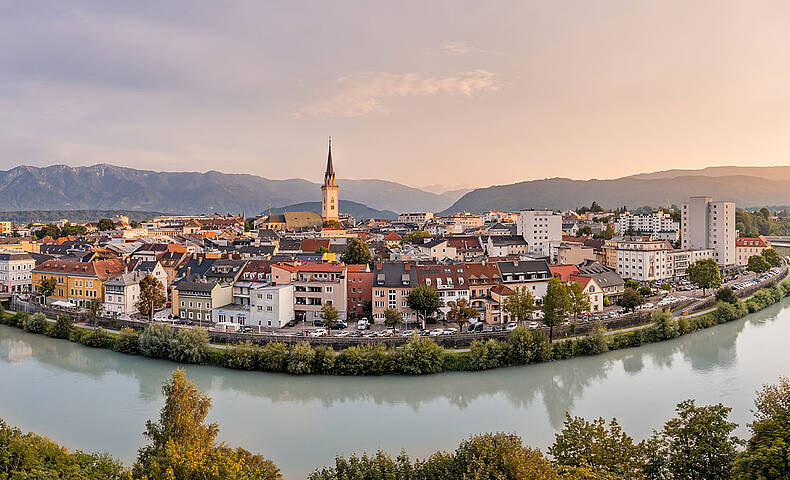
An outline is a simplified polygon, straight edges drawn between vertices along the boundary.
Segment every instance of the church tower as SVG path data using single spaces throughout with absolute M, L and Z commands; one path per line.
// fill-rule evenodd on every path
M 339 220 L 339 188 L 336 182 L 334 169 L 332 160 L 331 145 L 331 136 L 329 139 L 329 149 L 326 169 L 325 174 L 324 183 L 321 188 L 322 192 L 322 217 L 324 221 L 331 220 Z

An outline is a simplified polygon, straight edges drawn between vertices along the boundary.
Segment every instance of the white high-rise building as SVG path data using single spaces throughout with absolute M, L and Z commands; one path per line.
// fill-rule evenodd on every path
M 735 228 L 735 202 L 723 201 L 712 201 L 712 197 L 702 196 L 694 196 L 682 205 L 681 232 L 682 249 L 712 249 L 714 258 L 719 265 L 732 265 L 736 263 Z
M 551 250 L 551 244 L 562 241 L 562 215 L 549 211 L 522 211 L 519 216 L 517 223 L 517 234 L 522 236 L 527 243 L 529 253 L 535 255 L 550 256 Z

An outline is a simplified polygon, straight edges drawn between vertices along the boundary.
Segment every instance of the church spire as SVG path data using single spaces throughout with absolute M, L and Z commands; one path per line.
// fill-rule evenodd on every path
M 327 165 L 325 175 L 325 180 L 324 185 L 335 185 L 335 175 L 332 158 L 331 145 L 331 135 L 329 138 L 329 147 L 328 152 Z

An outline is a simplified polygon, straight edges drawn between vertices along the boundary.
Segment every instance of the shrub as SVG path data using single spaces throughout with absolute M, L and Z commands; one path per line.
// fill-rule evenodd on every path
M 349 347 L 340 351 L 335 360 L 335 372 L 345 375 L 381 375 L 390 371 L 390 360 L 383 345 L 361 345 Z
M 139 351 L 146 356 L 156 358 L 169 358 L 171 342 L 175 336 L 171 326 L 164 324 L 151 324 L 139 335 Z
M 336 357 L 334 350 L 327 346 L 322 345 L 314 347 L 313 372 L 319 374 L 327 374 L 333 371 L 334 364 Z
M 732 304 L 739 302 L 733 291 L 731 287 L 723 287 L 718 289 L 715 295 L 717 302 L 726 302 Z
M 90 330 L 86 330 L 83 334 L 80 340 L 80 343 L 93 348 L 108 348 L 113 346 L 114 339 L 101 327 Z
M 223 356 L 224 360 L 223 364 L 227 367 L 236 369 L 247 370 L 251 370 L 255 368 L 256 347 L 248 341 L 247 342 L 225 349 Z
M 196 327 L 198 328 L 181 328 L 171 341 L 170 354 L 170 358 L 175 361 L 185 363 L 201 363 L 205 361 L 209 343 L 209 337 L 205 328 Z
M 724 301 L 719 301 L 717 304 L 717 309 L 713 313 L 718 323 L 723 323 L 731 321 L 740 318 L 739 312 L 735 305 Z
M 16 312 L 9 320 L 8 325 L 11 326 L 22 328 L 25 321 L 29 316 L 29 314 L 22 312 Z
M 551 351 L 548 339 L 542 330 L 529 330 L 524 327 L 520 326 L 513 330 L 510 334 L 507 341 L 508 345 L 509 363 L 514 364 L 526 364 L 536 362 L 540 362 L 549 360 L 551 356 Z
M 557 360 L 564 359 L 572 358 L 575 354 L 575 348 L 576 344 L 572 341 L 560 341 L 552 344 L 552 358 Z
M 52 329 L 48 333 L 51 337 L 65 339 L 69 338 L 69 333 L 72 327 L 72 322 L 70 317 L 66 315 L 59 315 Z
M 88 331 L 82 328 L 71 328 L 69 332 L 69 340 L 73 342 L 80 343 L 82 340 L 82 338 L 87 332 Z
M 43 333 L 46 323 L 46 318 L 44 314 L 40 313 L 36 313 L 28 317 L 23 320 L 21 325 L 24 330 L 31 333 Z
M 655 323 L 655 332 L 658 340 L 664 340 L 674 338 L 680 335 L 680 330 L 678 324 L 674 319 L 670 311 L 662 310 L 656 310 L 651 315 L 651 321 Z
M 271 342 L 266 344 L 261 348 L 256 351 L 256 365 L 258 369 L 271 372 L 284 372 L 286 368 L 288 356 L 288 350 L 286 344 L 279 342 Z
M 444 367 L 444 349 L 438 345 L 431 338 L 422 338 L 414 334 L 410 340 L 404 347 L 398 356 L 398 370 L 403 373 L 410 374 L 424 374 L 441 372 Z
M 688 318 L 684 317 L 680 317 L 678 320 L 678 324 L 681 334 L 686 334 L 692 331 L 691 323 L 690 322 Z
M 116 339 L 112 349 L 117 352 L 134 355 L 139 354 L 139 336 L 132 328 L 122 328 L 119 335 Z
M 313 370 L 313 361 L 315 356 L 315 352 L 309 344 L 305 342 L 300 342 L 289 351 L 287 362 L 287 371 L 292 374 L 301 375 L 311 374 Z
M 608 351 L 609 347 L 605 332 L 602 326 L 599 325 L 589 333 L 587 335 L 581 342 L 582 350 L 584 353 L 589 355 L 594 354 L 599 354 Z
M 471 370 L 482 370 L 490 368 L 488 361 L 488 348 L 486 344 L 479 340 L 473 340 L 470 345 L 470 356 L 469 365 Z

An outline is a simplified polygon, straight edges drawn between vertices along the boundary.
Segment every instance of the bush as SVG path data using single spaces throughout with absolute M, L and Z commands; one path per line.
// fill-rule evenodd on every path
M 690 322 L 688 318 L 684 317 L 680 317 L 678 320 L 678 324 L 681 334 L 686 334 L 692 331 L 691 323 Z
M 340 374 L 347 375 L 380 375 L 392 371 L 390 364 L 390 359 L 386 353 L 384 345 L 362 345 L 349 347 L 340 351 L 335 360 L 335 371 Z
M 28 317 L 23 320 L 21 325 L 24 330 L 31 333 L 43 333 L 46 323 L 46 318 L 44 314 L 40 313 L 36 313 Z
M 289 353 L 286 344 L 279 342 L 271 342 L 266 344 L 261 348 L 256 351 L 256 367 L 260 370 L 271 372 L 285 372 Z
M 139 354 L 139 336 L 132 328 L 122 328 L 119 335 L 116 339 L 113 346 L 113 350 L 120 353 L 130 354 L 134 355 Z
M 114 340 L 103 328 L 99 327 L 91 330 L 86 330 L 83 334 L 80 340 L 80 343 L 93 348 L 108 348 L 113 346 Z
M 514 364 L 527 364 L 537 362 L 541 362 L 549 360 L 551 356 L 551 351 L 548 339 L 542 330 L 529 330 L 524 327 L 520 326 L 511 332 L 507 339 L 508 347 L 509 363 Z
M 599 354 L 608 351 L 609 347 L 604 328 L 599 325 L 589 333 L 587 335 L 581 342 L 583 353 L 590 355 Z
M 718 289 L 715 296 L 717 302 L 726 302 L 732 304 L 739 302 L 733 291 L 731 287 L 723 287 Z
M 649 286 L 643 286 L 638 289 L 639 294 L 645 297 L 651 296 L 653 293 Z
M 496 368 L 504 365 L 507 359 L 508 347 L 507 343 L 492 339 L 490 339 L 484 343 L 478 340 L 473 341 L 470 345 L 470 360 L 469 365 L 472 370 L 480 370 Z
M 313 371 L 317 374 L 327 374 L 333 371 L 336 355 L 333 349 L 327 346 L 321 345 L 314 348 Z
M 197 328 L 181 328 L 171 341 L 170 354 L 170 358 L 176 362 L 189 363 L 201 363 L 205 361 L 209 343 L 209 337 L 205 328 L 195 327 Z
M 224 366 L 231 368 L 245 370 L 251 370 L 255 368 L 256 347 L 248 341 L 247 342 L 225 349 L 223 356 L 224 361 L 223 362 Z
M 82 342 L 82 337 L 88 332 L 82 328 L 71 328 L 69 331 L 69 340 L 72 342 L 78 343 Z
M 398 371 L 408 374 L 424 374 L 441 372 L 444 367 L 444 349 L 438 345 L 431 338 L 421 338 L 415 333 L 404 347 L 397 357 Z
M 717 308 L 713 313 L 718 323 L 723 323 L 735 320 L 741 317 L 740 313 L 737 307 L 730 303 L 723 301 L 719 301 L 717 304 Z
M 24 323 L 30 315 L 24 312 L 16 312 L 9 320 L 8 325 L 10 326 L 22 328 Z
M 51 337 L 65 339 L 69 338 L 69 334 L 72 327 L 72 322 L 70 317 L 66 315 L 59 315 L 52 329 L 48 333 Z
M 300 342 L 289 351 L 287 362 L 287 371 L 292 374 L 301 375 L 311 374 L 313 371 L 313 361 L 315 356 L 315 352 L 309 344 L 305 342 Z
M 680 335 L 680 329 L 678 323 L 674 319 L 670 311 L 664 310 L 656 310 L 651 315 L 651 320 L 655 325 L 656 340 L 665 340 L 674 338 Z
M 172 327 L 165 324 L 151 324 L 139 335 L 139 351 L 146 356 L 156 358 L 169 358 L 171 342 L 175 337 Z

